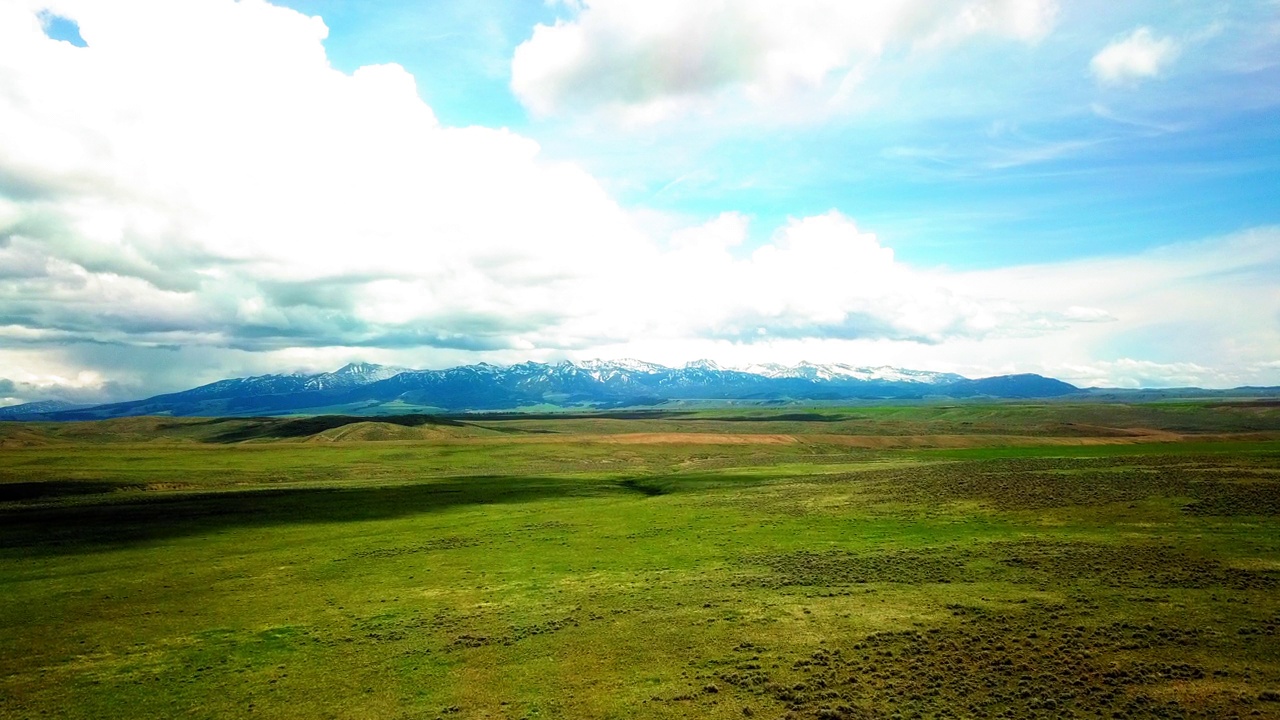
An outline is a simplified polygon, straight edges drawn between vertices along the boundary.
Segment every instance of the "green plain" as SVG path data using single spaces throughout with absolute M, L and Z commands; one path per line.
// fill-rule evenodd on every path
M 139 419 L 85 423 L 0 423 L 0 718 L 479 718 L 1280 717 L 1280 408 L 1272 404 L 1195 402 L 1141 405 L 989 404 L 541 416 L 243 419 Z

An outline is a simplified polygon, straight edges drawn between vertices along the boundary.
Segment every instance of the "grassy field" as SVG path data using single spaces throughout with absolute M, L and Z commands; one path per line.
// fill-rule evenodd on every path
M 1280 717 L 1280 406 L 1263 402 L 1134 404 L 1013 404 L 521 417 L 296 418 L 260 420 L 144 419 L 58 424 L 0 423 L 0 717 L 539 718 Z

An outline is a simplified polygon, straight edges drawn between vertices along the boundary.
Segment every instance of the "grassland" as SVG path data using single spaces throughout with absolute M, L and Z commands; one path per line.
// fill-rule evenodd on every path
M 1280 407 L 1264 402 L 1135 404 L 1017 404 L 522 417 L 287 418 L 262 420 L 143 419 L 61 424 L 0 423 L 0 717 L 549 718 L 1280 717 Z

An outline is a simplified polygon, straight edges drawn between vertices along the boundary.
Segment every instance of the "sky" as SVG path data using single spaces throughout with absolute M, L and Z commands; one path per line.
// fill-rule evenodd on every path
M 1031 371 L 1085 386 L 1140 387 L 1280 385 L 1280 9 L 1278 0 L 885 0 L 871 4 L 832 0 L 520 0 L 290 0 L 0 0 L 0 405 L 48 399 L 94 402 L 131 399 L 252 373 L 331 370 L 357 360 L 426 369 L 473 363 L 634 358 L 676 366 L 705 357 L 727 366 L 805 361 L 955 372 L 972 377 Z

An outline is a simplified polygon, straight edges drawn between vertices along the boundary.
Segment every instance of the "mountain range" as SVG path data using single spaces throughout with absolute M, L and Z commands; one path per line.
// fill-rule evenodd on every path
M 770 404 L 819 401 L 986 397 L 1003 398 L 1044 398 L 1075 394 L 1079 389 L 1062 381 L 1031 374 L 971 379 L 954 374 L 885 367 L 859 367 L 843 364 L 756 365 L 743 369 L 724 368 L 709 360 L 698 360 L 678 369 L 634 360 L 546 363 L 528 362 L 504 367 L 483 363 L 440 370 L 417 370 L 355 362 L 332 372 L 275 374 L 223 380 L 191 389 L 140 400 L 83 407 L 48 401 L 0 408 L 0 420 L 82 420 L 149 415 L 196 416 L 258 416 L 338 413 L 360 415 L 570 408 L 591 409 L 737 401 Z

